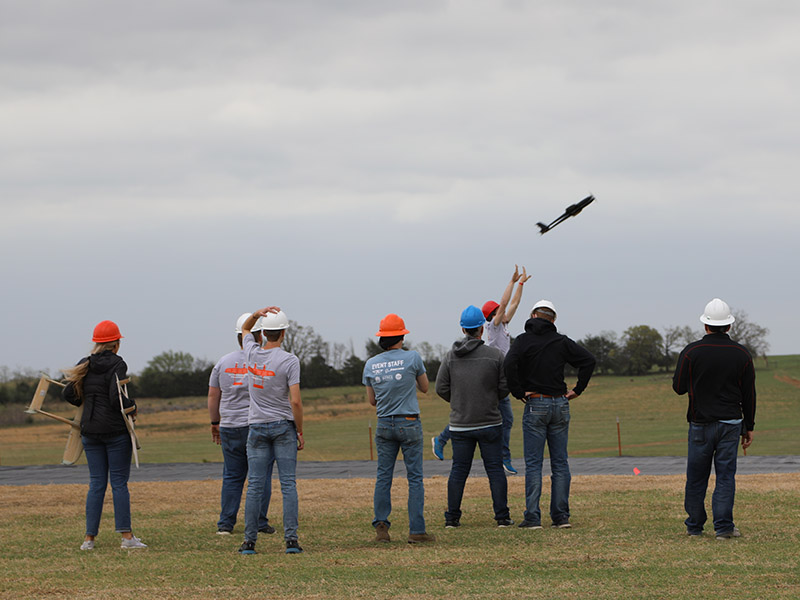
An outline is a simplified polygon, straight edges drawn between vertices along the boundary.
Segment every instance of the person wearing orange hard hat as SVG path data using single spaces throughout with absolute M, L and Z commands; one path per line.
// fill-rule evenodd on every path
M 122 535 L 121 549 L 147 548 L 145 544 L 132 534 L 130 502 L 128 483 L 133 448 L 131 439 L 119 406 L 118 382 L 127 379 L 127 364 L 118 354 L 122 336 L 116 323 L 106 319 L 95 326 L 92 339 L 95 345 L 89 356 L 82 359 L 74 367 L 63 370 L 68 385 L 62 390 L 62 398 L 74 406 L 83 406 L 80 426 L 81 438 L 89 469 L 90 483 L 86 501 L 86 527 L 85 538 L 80 550 L 93 550 L 98 532 L 108 480 L 112 487 L 116 531 Z M 135 407 L 133 400 L 123 397 L 126 408 Z
M 423 435 L 416 389 L 426 394 L 429 384 L 425 367 L 421 357 L 416 351 L 402 349 L 404 336 L 409 333 L 402 318 L 395 314 L 388 314 L 381 322 L 377 336 L 383 352 L 367 360 L 362 374 L 369 404 L 376 407 L 377 421 L 375 440 L 378 456 L 377 474 L 374 495 L 374 519 L 372 523 L 376 531 L 376 542 L 390 542 L 391 489 L 393 480 L 393 474 L 398 452 L 402 450 L 408 482 L 409 543 L 433 542 L 435 537 L 427 533 L 424 519 L 423 448 Z
M 500 304 L 491 299 L 483 304 L 481 311 L 486 320 L 487 346 L 499 349 L 505 355 L 510 347 L 510 335 L 508 329 L 508 324 L 514 316 L 520 303 L 524 284 L 530 279 L 523 265 L 521 275 L 516 264 L 515 270 L 500 299 Z M 510 435 L 514 420 L 511 402 L 509 397 L 500 400 L 499 407 L 502 419 L 503 467 L 506 473 L 512 475 L 518 473 L 512 464 L 510 448 Z M 444 448 L 451 436 L 448 425 L 438 436 L 432 438 L 433 453 L 439 461 L 444 459 Z M 516 288 L 512 293 L 515 284 L 518 284 Z

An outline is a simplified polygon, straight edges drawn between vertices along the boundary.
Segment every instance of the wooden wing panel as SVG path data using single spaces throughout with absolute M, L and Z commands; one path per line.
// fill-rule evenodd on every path
M 71 465 L 78 461 L 82 453 L 83 449 L 80 431 L 80 423 L 83 410 L 83 406 L 77 407 L 77 409 L 70 431 L 62 460 L 62 464 Z

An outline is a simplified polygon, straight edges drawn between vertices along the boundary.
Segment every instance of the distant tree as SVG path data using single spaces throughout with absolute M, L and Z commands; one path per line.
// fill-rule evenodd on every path
M 677 353 L 675 349 L 679 349 L 694 340 L 696 336 L 692 329 L 688 326 L 672 326 L 663 328 L 662 345 L 661 344 L 662 358 L 661 365 L 666 372 L 674 368 L 677 358 Z
M 190 353 L 176 352 L 170 350 L 162 353 L 152 358 L 135 381 L 138 394 L 147 397 L 169 398 L 173 397 L 207 395 L 208 381 L 213 364 L 204 359 L 195 359 Z
M 744 311 L 740 310 L 736 310 L 732 312 L 736 320 L 732 326 L 730 335 L 732 339 L 745 346 L 754 357 L 764 357 L 766 360 L 766 354 L 769 350 L 770 346 L 767 337 L 769 330 L 750 321 L 748 314 Z
M 365 350 L 368 359 L 379 354 L 383 352 L 383 350 L 375 339 L 367 339 L 365 343 Z
M 145 370 L 149 369 L 156 372 L 165 374 L 180 373 L 191 371 L 194 364 L 194 358 L 191 354 L 182 352 L 175 352 L 170 350 L 162 353 L 152 358 L 148 363 Z
M 646 325 L 631 326 L 624 332 L 621 341 L 621 347 L 619 355 L 621 360 L 620 367 L 624 373 L 632 375 L 640 375 L 648 372 L 654 365 L 658 365 L 662 359 L 662 351 L 663 339 L 660 333 L 655 329 Z
M 597 335 L 589 335 L 578 342 L 593 354 L 596 360 L 596 370 L 597 374 L 607 374 L 616 370 L 619 348 L 616 332 L 608 331 L 602 331 Z
M 327 363 L 324 357 L 320 354 L 316 354 L 303 365 L 301 372 L 301 387 L 306 388 L 331 387 L 341 385 L 342 379 L 340 373 Z
M 326 357 L 328 363 L 337 371 L 342 369 L 347 358 L 352 352 L 348 353 L 348 349 L 346 345 L 339 343 L 333 343 L 332 345 L 328 344 L 329 352 L 329 356 Z
M 313 327 L 300 325 L 293 320 L 289 320 L 289 327 L 286 332 L 282 346 L 284 350 L 293 354 L 300 360 L 301 364 L 305 364 L 315 355 L 320 355 L 324 357 L 328 354 L 328 350 L 327 343 L 314 331 Z
M 442 345 L 438 344 L 434 347 L 429 343 L 424 341 L 416 346 L 416 350 L 422 358 L 425 365 L 428 378 L 431 381 L 435 381 L 437 375 L 443 359 L 447 351 Z
M 360 385 L 362 382 L 365 361 L 354 354 L 352 354 L 347 359 L 340 371 L 343 386 L 344 385 Z

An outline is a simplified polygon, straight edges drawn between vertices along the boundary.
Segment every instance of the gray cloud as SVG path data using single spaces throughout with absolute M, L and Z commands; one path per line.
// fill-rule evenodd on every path
M 79 356 L 96 320 L 115 317 L 126 330 L 126 357 L 137 370 L 155 353 L 171 348 L 213 358 L 230 345 L 230 321 L 242 312 L 273 301 L 332 341 L 353 340 L 358 351 L 383 315 L 393 310 L 407 317 L 413 340 L 449 344 L 460 308 L 499 295 L 516 261 L 536 273 L 522 305 L 546 295 L 562 307 L 558 324 L 572 336 L 638 324 L 692 324 L 709 298 L 720 295 L 770 329 L 774 352 L 794 353 L 794 268 L 800 207 L 793 197 L 793 173 L 798 163 L 798 10 L 791 2 L 482 2 L 281 2 L 185 1 L 124 5 L 97 2 L 13 2 L 0 0 L 0 246 L 6 291 L 0 364 L 56 367 Z M 584 214 L 542 238 L 533 232 L 533 222 L 550 218 L 590 191 L 599 198 Z

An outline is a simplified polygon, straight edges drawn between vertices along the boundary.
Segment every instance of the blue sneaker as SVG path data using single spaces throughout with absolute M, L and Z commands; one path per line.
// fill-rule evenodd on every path
M 518 473 L 518 472 L 513 466 L 511 462 L 511 460 L 504 460 L 503 463 L 503 467 L 506 473 L 509 474 L 514 475 Z
M 302 553 L 303 549 L 299 545 L 298 540 L 294 539 L 294 540 L 291 539 L 286 541 L 286 547 L 285 554 Z
M 444 443 L 440 442 L 438 436 L 431 438 L 432 444 L 432 449 L 433 453 L 438 460 L 444 460 L 443 449 L 444 451 Z
M 255 542 L 251 541 L 245 541 L 239 549 L 239 553 L 245 555 L 249 555 L 256 554 L 255 546 Z

